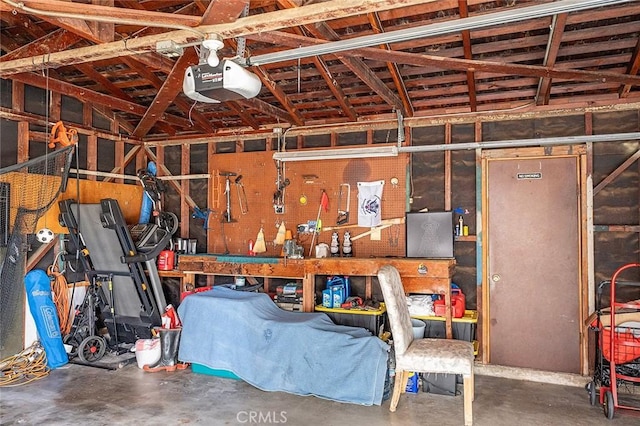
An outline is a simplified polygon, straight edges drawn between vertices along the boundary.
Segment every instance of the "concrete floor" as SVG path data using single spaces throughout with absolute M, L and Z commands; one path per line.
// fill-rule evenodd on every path
M 302 397 L 279 392 L 264 392 L 244 382 L 192 373 L 190 369 L 174 372 L 145 373 L 134 363 L 113 371 L 71 364 L 55 370 L 46 378 L 20 387 L 0 388 L 0 425 L 67 425 L 74 424 L 109 425 L 178 425 L 183 424 L 204 425 L 268 424 L 353 426 L 358 425 L 463 425 L 463 405 L 461 396 L 453 397 L 423 393 L 402 395 L 396 413 L 389 413 L 389 401 L 383 402 L 382 406 L 362 406 L 333 402 L 314 397 Z M 604 425 L 620 426 L 640 424 L 640 412 L 618 409 L 612 422 L 605 419 L 601 406 L 590 406 L 584 387 L 575 385 L 567 386 L 476 374 L 476 398 L 474 404 L 474 424 L 478 426 Z M 633 394 L 634 406 L 640 406 L 640 398 Z

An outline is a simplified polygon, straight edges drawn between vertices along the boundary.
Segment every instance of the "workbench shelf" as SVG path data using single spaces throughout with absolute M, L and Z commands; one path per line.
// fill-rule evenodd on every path
M 406 293 L 427 294 L 440 294 L 444 296 L 447 316 L 445 317 L 447 338 L 452 338 L 451 295 L 450 286 L 456 262 L 454 258 L 434 259 L 406 258 L 330 258 L 288 259 L 272 257 L 236 256 L 209 254 L 197 254 L 195 255 L 181 255 L 178 260 L 178 270 L 183 273 L 182 287 L 194 286 L 196 275 L 239 275 L 247 277 L 282 278 L 289 280 L 301 280 L 303 284 L 303 312 L 311 312 L 315 311 L 315 297 L 307 297 L 316 293 L 316 276 L 325 276 L 332 275 L 347 275 L 351 277 L 365 277 L 369 282 L 376 277 L 378 271 L 382 265 L 392 265 L 399 271 Z M 370 294 L 370 283 L 365 291 L 365 297 Z

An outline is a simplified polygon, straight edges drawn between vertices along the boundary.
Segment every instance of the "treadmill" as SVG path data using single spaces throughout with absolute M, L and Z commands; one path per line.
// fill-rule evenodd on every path
M 138 339 L 150 338 L 154 327 L 161 326 L 161 316 L 166 306 L 166 302 L 156 264 L 156 259 L 159 254 L 168 244 L 172 236 L 169 232 L 152 223 L 127 226 L 117 200 L 113 199 L 102 199 L 99 204 L 80 204 L 75 200 L 64 200 L 59 202 L 60 211 L 59 224 L 68 228 L 71 239 L 80 252 L 82 264 L 90 284 L 94 286 L 97 294 L 95 306 L 98 321 L 103 321 L 112 340 L 115 336 L 115 345 L 123 343 L 134 343 Z

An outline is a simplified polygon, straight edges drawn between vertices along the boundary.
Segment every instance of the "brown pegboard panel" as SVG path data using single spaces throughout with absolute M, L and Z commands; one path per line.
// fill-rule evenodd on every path
M 323 228 L 336 226 L 338 198 L 341 183 L 347 183 L 351 185 L 350 218 L 349 222 L 337 230 L 341 241 L 346 230 L 354 237 L 370 229 L 357 226 L 357 182 L 385 180 L 382 201 L 382 219 L 404 218 L 407 157 L 404 153 L 397 157 L 314 161 L 285 163 L 284 173 L 291 183 L 285 190 L 285 214 L 276 214 L 273 207 L 273 198 L 276 187 L 277 168 L 270 152 L 215 154 L 210 157 L 210 168 L 221 172 L 232 172 L 237 174 L 230 177 L 231 222 L 223 222 L 226 206 L 225 177 L 209 180 L 212 184 L 220 186 L 208 192 L 219 194 L 218 207 L 214 209 L 213 200 L 209 200 L 209 208 L 215 211 L 209 223 L 209 232 L 213 237 L 208 249 L 212 253 L 248 254 L 249 239 L 255 241 L 260 228 L 264 229 L 267 252 L 262 256 L 277 256 L 281 254 L 282 246 L 273 244 L 279 224 L 283 221 L 288 229 L 305 249 L 305 257 L 309 257 L 312 234 L 297 234 L 297 226 L 317 218 L 323 189 L 327 192 L 329 199 L 329 212 L 320 211 Z M 357 257 L 405 256 L 405 237 L 404 224 L 396 224 L 380 231 L 380 240 L 372 240 L 369 235 L 353 241 L 353 254 Z M 241 214 L 238 198 L 238 187 L 234 182 L 239 174 L 246 194 L 248 209 L 247 214 Z M 330 244 L 332 231 L 324 229 L 317 237 L 316 244 L 322 242 Z M 398 185 L 392 185 L 391 181 L 394 177 L 398 179 Z M 304 205 L 300 200 L 303 195 L 308 202 Z

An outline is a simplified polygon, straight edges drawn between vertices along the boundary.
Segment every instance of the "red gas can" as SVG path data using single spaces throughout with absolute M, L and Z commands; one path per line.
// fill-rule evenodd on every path
M 464 316 L 464 312 L 466 308 L 466 299 L 464 295 L 460 289 L 453 288 L 451 291 L 452 317 L 456 318 L 460 318 Z M 445 302 L 443 298 L 434 301 L 434 308 L 436 316 L 445 316 Z
M 158 269 L 164 271 L 172 270 L 174 266 L 174 252 L 170 250 L 164 250 L 159 253 L 158 259 Z

